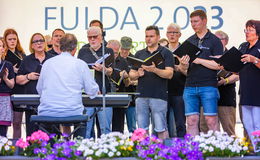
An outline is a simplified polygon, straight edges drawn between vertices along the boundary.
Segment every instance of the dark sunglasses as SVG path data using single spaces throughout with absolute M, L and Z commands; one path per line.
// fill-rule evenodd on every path
M 45 42 L 45 40 L 41 39 L 40 40 L 36 40 L 32 41 L 32 43 L 36 43 L 40 42 L 41 43 Z
M 87 35 L 88 39 L 93 39 L 91 38 L 95 39 L 99 36 L 97 35 L 93 36 L 88 36 Z

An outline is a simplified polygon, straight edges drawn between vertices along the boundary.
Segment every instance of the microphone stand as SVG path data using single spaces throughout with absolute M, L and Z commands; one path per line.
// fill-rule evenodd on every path
M 105 60 L 104 56 L 105 52 L 105 42 L 104 38 L 105 40 L 105 36 L 106 34 L 104 30 L 102 33 L 102 55 L 103 59 L 102 68 L 102 96 L 103 94 L 102 99 L 103 110 L 102 108 L 103 112 L 104 111 L 106 104 L 105 97 L 106 93 L 105 82 Z

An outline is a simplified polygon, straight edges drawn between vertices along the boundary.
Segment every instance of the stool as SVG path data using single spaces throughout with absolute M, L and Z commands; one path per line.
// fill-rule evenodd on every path
M 60 134 L 62 134 L 60 130 L 57 126 L 57 125 L 68 124 L 77 124 L 78 126 L 74 128 L 74 130 L 70 133 L 69 137 L 75 133 L 79 128 L 85 125 L 88 120 L 88 116 L 86 115 L 81 115 L 65 117 L 54 117 L 48 116 L 32 115 L 30 119 L 30 121 L 35 123 L 35 124 L 39 126 L 39 130 L 40 129 L 49 134 L 50 134 L 46 129 L 44 125 L 45 124 L 51 126 Z

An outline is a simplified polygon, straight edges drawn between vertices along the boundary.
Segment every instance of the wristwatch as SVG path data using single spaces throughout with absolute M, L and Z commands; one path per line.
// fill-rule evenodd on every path
M 259 60 L 260 59 L 256 58 L 253 64 L 258 64 L 259 62 Z

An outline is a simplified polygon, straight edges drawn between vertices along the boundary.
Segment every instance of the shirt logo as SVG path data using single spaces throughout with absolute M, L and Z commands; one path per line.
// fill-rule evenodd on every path
M 259 54 L 260 53 L 260 49 L 258 49 Z

